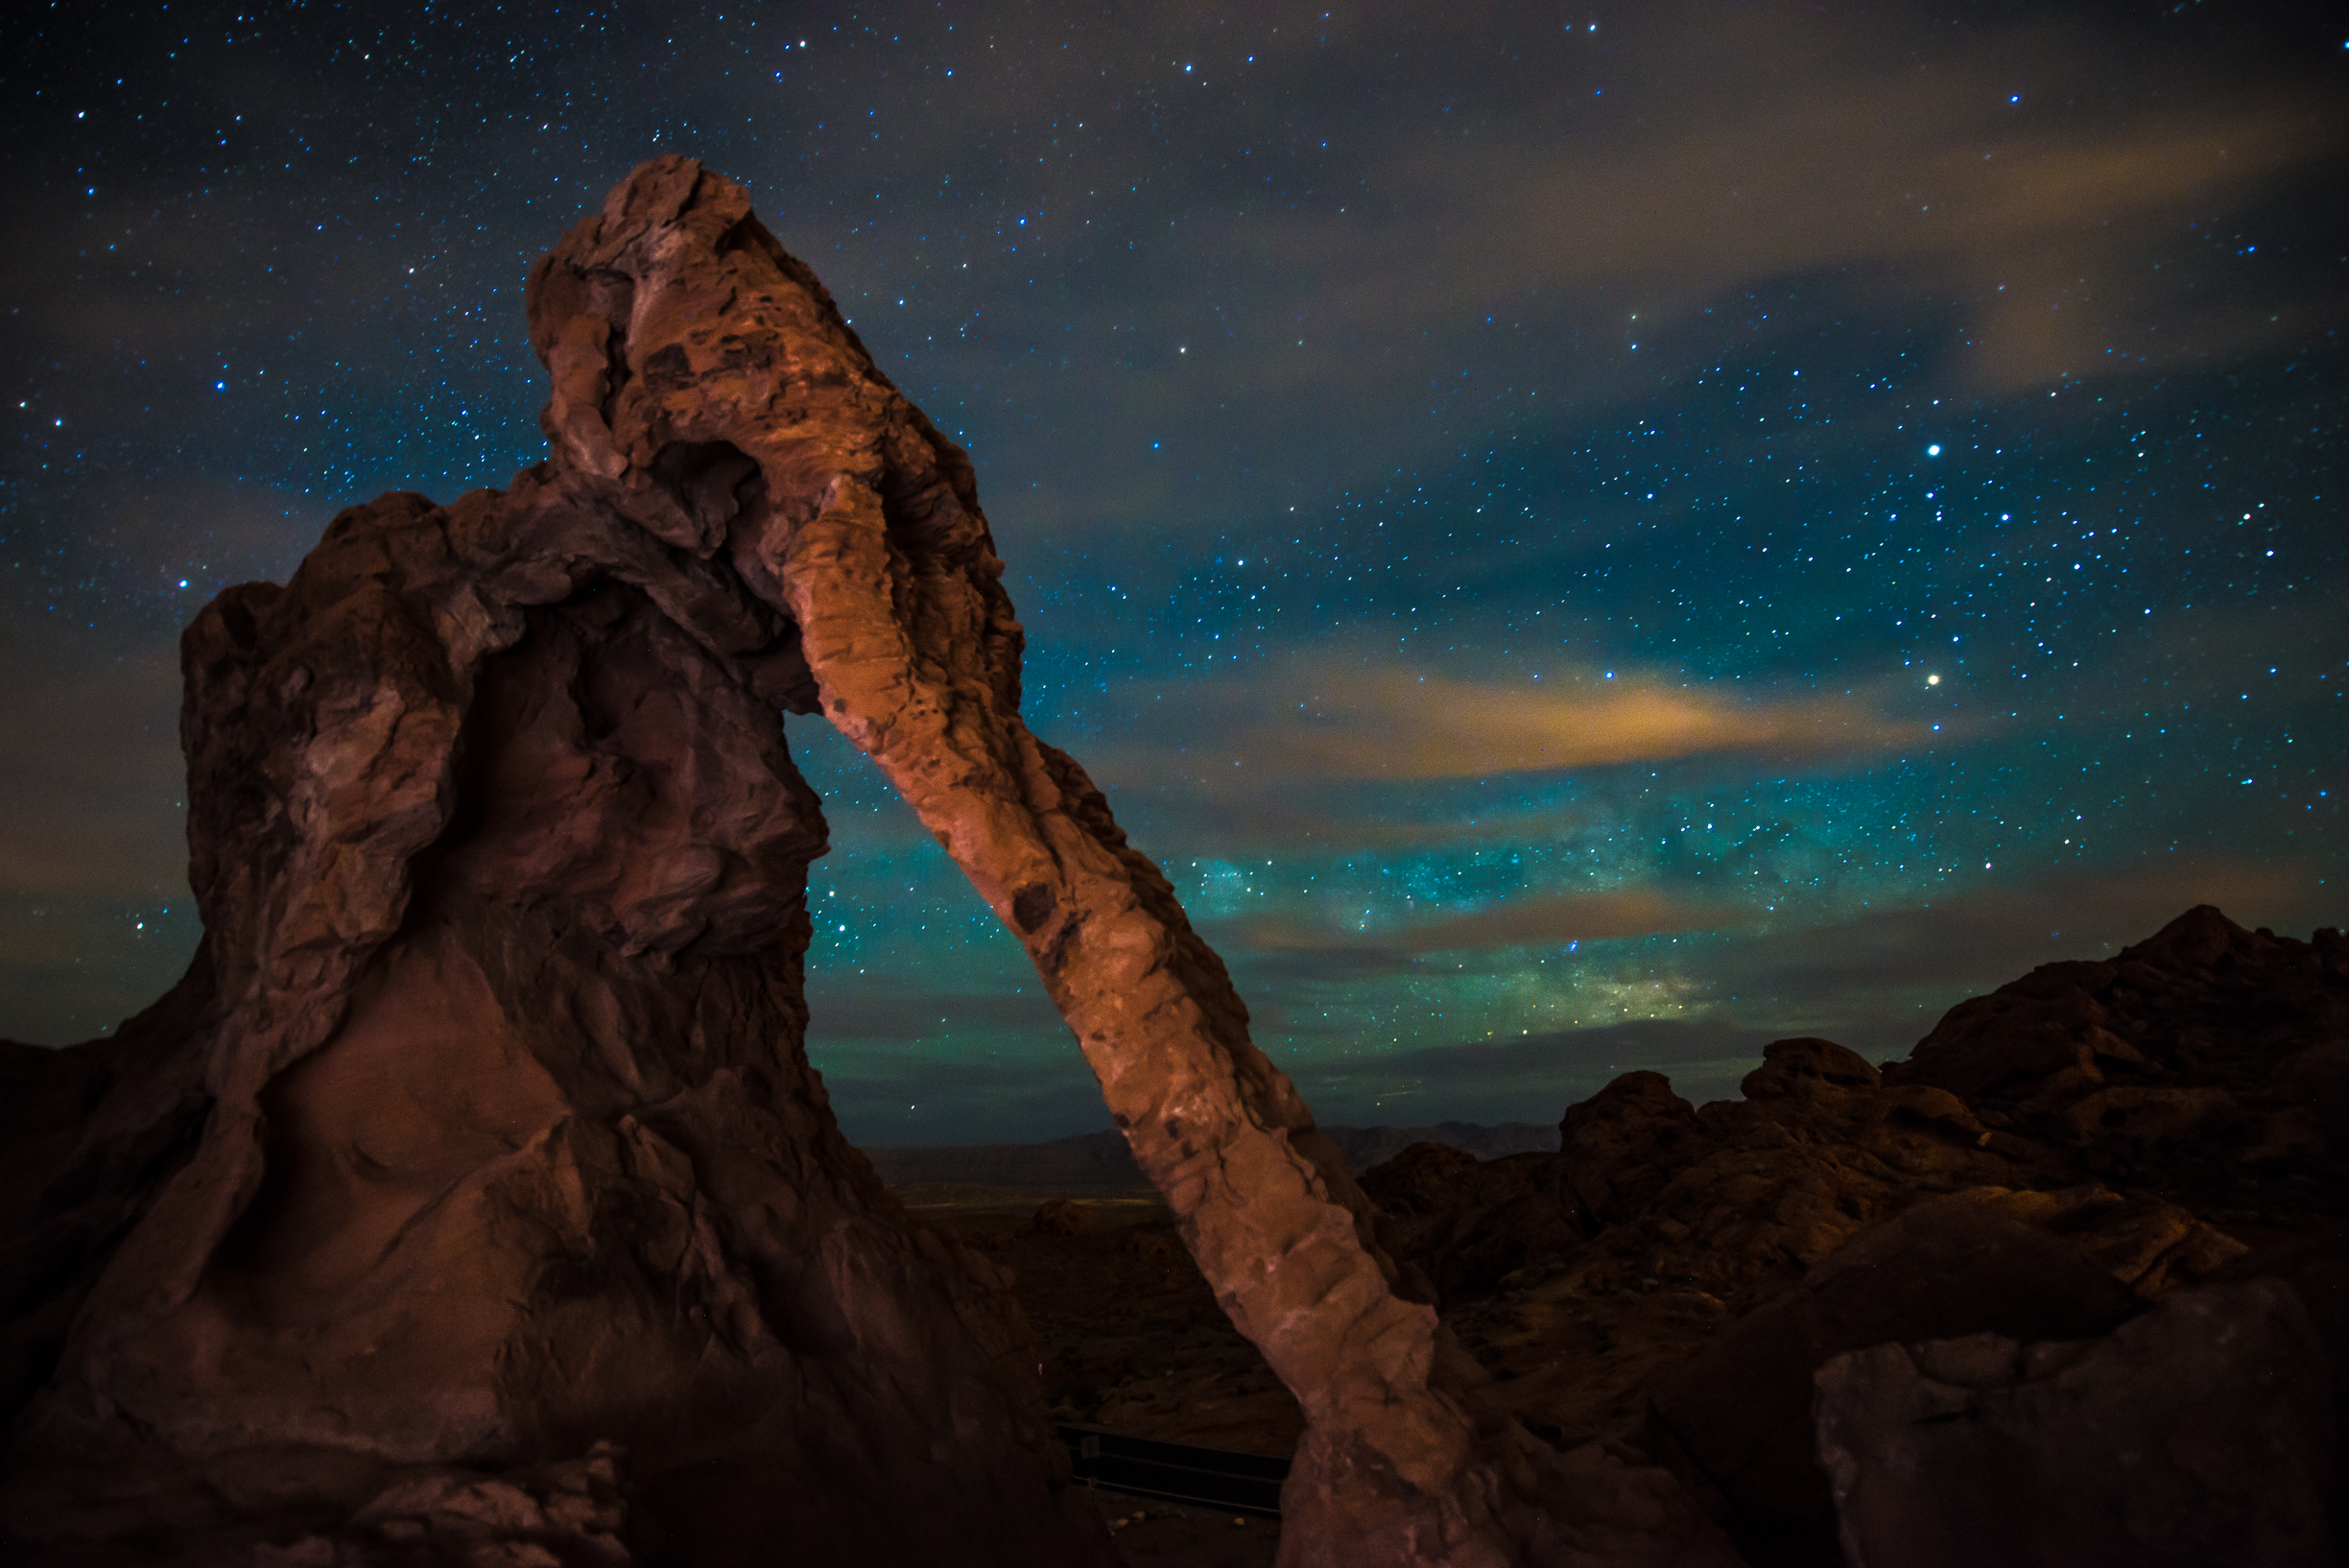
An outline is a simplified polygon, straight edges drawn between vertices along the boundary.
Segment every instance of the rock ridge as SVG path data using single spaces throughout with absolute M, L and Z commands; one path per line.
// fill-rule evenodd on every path
M 2349 942 L 2330 928 L 2304 941 L 2242 928 L 2202 905 L 2106 961 L 2052 964 L 1952 1010 L 1904 1061 L 1878 1066 L 1823 1038 L 1772 1041 L 1738 1101 L 1693 1106 L 1655 1072 L 1629 1072 L 1564 1113 L 1559 1151 L 1487 1160 L 1426 1143 L 1364 1175 L 1388 1247 L 1427 1285 L 1507 1407 L 1556 1444 L 1625 1440 L 1675 1470 L 1755 1565 L 1839 1563 L 1839 1536 L 1877 1543 L 1859 1561 L 2174 1560 L 2111 1528 L 2110 1511 L 2137 1482 L 2050 1457 L 2085 1488 L 2076 1517 L 2045 1486 L 2029 1491 L 2040 1513 L 1974 1537 L 1941 1528 L 1974 1497 L 1964 1475 L 1877 1469 L 1881 1455 L 1920 1454 L 1944 1466 L 1989 1449 L 1902 1434 L 1896 1413 L 1934 1399 L 1925 1345 L 1988 1335 L 2009 1344 L 2098 1342 L 2170 1302 L 2192 1330 L 2141 1332 L 2073 1381 L 2131 1430 L 2153 1451 L 2204 1419 L 2306 1454 L 2290 1467 L 2198 1456 L 2176 1485 L 2207 1498 L 2194 1527 L 2221 1539 L 2233 1519 L 2257 1520 L 2277 1563 L 2330 1560 L 2342 1521 L 2325 1519 L 2339 1435 L 2349 1422 Z M 2018 1453 L 2063 1427 L 2034 1375 L 2014 1374 L 1981 1409 Z M 2145 1379 L 2204 1389 L 2237 1339 L 2261 1348 L 2229 1404 L 2193 1414 Z M 1847 1406 L 1813 1408 L 1828 1365 L 1857 1357 Z M 2012 1556 L 2008 1539 L 2073 1544 L 2045 1556 Z M 2267 1281 L 2291 1297 L 2228 1295 L 2242 1281 Z M 2286 1399 L 2279 1366 L 2303 1386 Z

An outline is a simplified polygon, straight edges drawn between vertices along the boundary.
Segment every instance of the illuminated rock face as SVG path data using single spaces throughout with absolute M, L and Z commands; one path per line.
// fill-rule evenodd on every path
M 820 713 L 875 760 L 1029 951 L 1221 1301 L 1297 1395 L 1310 1422 L 1285 1499 L 1284 1564 L 1722 1561 L 1671 1482 L 1592 1449 L 1562 1458 L 1484 1404 L 1477 1372 L 1369 1239 L 1365 1203 L 1288 1081 L 1253 1047 L 1228 977 L 1074 761 L 1032 737 L 1018 718 L 1020 638 L 965 458 L 879 374 L 814 275 L 755 224 L 741 189 L 675 157 L 643 166 L 532 275 L 532 341 L 550 369 L 552 461 L 446 508 L 398 493 L 341 515 L 288 585 L 231 589 L 185 636 L 192 870 L 207 931 L 189 981 L 106 1050 L 112 1093 L 44 1145 L 27 1234 L 99 1233 L 0 1344 L 19 1381 L 55 1369 L 15 1428 L 11 1527 L 43 1540 L 298 1538 L 318 1560 L 388 1561 L 531 1543 L 565 1561 L 747 1561 L 785 1540 L 800 1561 L 1106 1563 L 1107 1539 L 1067 1493 L 1016 1308 L 985 1262 L 909 1224 L 838 1129 L 801 1049 L 805 867 L 825 843 L 818 802 L 790 764 L 780 712 Z M 79 1194 L 129 1146 L 147 1152 L 96 1215 Z
M 786 619 L 742 589 L 724 561 L 675 552 L 570 488 L 559 467 L 446 511 L 402 495 L 344 514 L 287 587 L 247 586 L 216 601 L 185 639 L 194 871 L 207 924 L 200 983 L 217 995 L 176 1062 L 208 1109 L 199 1145 L 156 1194 L 94 1284 L 49 1390 L 21 1423 L 9 1504 L 16 1531 L 55 1540 L 158 1533 L 208 1561 L 243 1538 L 314 1534 L 351 1561 L 395 1561 L 423 1545 L 454 1561 L 486 1540 L 581 1561 L 752 1561 L 782 1539 L 820 1561 L 1112 1562 L 1099 1520 L 1075 1498 L 1037 1390 L 1025 1325 L 988 1264 L 908 1223 L 840 1131 L 801 1051 L 805 867 L 825 844 L 819 803 L 790 765 L 777 706 L 805 689 Z

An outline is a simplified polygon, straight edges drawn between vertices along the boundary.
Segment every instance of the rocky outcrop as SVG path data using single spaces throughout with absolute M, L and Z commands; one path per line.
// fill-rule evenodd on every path
M 1701 1471 L 1735 1509 L 1740 1539 L 1751 1555 L 1773 1560 L 1801 1557 L 1807 1544 L 1835 1533 L 1835 1508 L 1814 1451 L 1811 1413 L 1814 1371 L 1835 1355 L 1892 1342 L 1987 1332 L 2032 1340 L 2079 1339 L 2103 1333 L 2125 1321 L 2141 1303 L 2128 1288 L 2062 1239 L 2016 1220 L 1967 1193 L 1927 1200 L 1863 1233 L 1821 1262 L 1805 1279 L 1724 1329 L 1699 1355 L 1654 1385 L 1646 1444 Z
M 2321 1373 L 2326 1358 L 2298 1295 L 2278 1281 L 2266 1280 L 2183 1292 L 2100 1341 L 2031 1343 L 1991 1333 L 1916 1344 L 1889 1343 L 1832 1358 L 1817 1372 L 1818 1449 L 1833 1484 L 1845 1559 L 1856 1568 L 1969 1568 L 1981 1563 L 2186 1568 L 2218 1562 L 2306 1568 L 2339 1562 L 2338 1435 Z
M 1953 1010 L 1903 1062 L 1887 1069 L 1886 1081 L 1956 1092 L 1998 1125 L 2078 1150 L 2086 1171 L 2127 1178 L 2155 1171 L 2166 1185 L 2223 1208 L 2245 1165 L 2315 1165 L 2338 1172 L 2349 1159 L 2349 938 L 2322 929 L 2308 942 L 2238 927 L 2214 907 L 2199 906 L 2108 961 L 2052 964 Z
M 446 510 L 403 494 L 343 514 L 287 585 L 237 588 L 210 605 L 184 639 L 192 871 L 207 930 L 188 981 L 114 1045 L 58 1057 L 92 1105 L 56 1118 L 12 1250 L 11 1336 L 39 1392 L 14 1425 L 6 1500 L 10 1529 L 40 1560 L 305 1561 L 739 1562 L 784 1537 L 815 1560 L 1112 1562 L 1104 1532 L 1076 1499 L 1035 1388 L 1028 1331 L 989 1264 L 908 1222 L 834 1124 L 800 1047 L 805 867 L 825 842 L 816 799 L 791 768 L 777 707 L 815 699 L 789 618 L 746 590 L 725 556 L 667 543 L 561 462 Z
M 2328 930 L 2308 942 L 2245 931 L 2203 907 L 2108 962 L 2052 965 L 1953 1010 L 1907 1061 L 1877 1068 L 1837 1043 L 1809 1037 L 1772 1042 L 1737 1101 L 1692 1106 L 1656 1073 L 1628 1073 L 1565 1114 L 1559 1153 L 1485 1161 L 1426 1145 L 1363 1176 L 1389 1251 L 1430 1279 L 1460 1339 L 1496 1376 L 1495 1397 L 1558 1444 L 1627 1438 L 1684 1477 L 1756 1564 L 1840 1561 L 1830 1483 L 1812 1442 L 1813 1373 L 1835 1357 L 1879 1345 L 1992 1333 L 2017 1341 L 2076 1341 L 2107 1332 L 2153 1305 L 2229 1279 L 2270 1278 L 2294 1293 L 2325 1355 L 2308 1361 L 2319 1400 L 2340 1397 L 2322 1366 L 2349 1352 L 2349 1131 L 2334 1067 L 2349 1035 L 2349 944 Z
M 61 1057 L 8 1248 L 11 1370 L 42 1388 L 13 1425 L 8 1520 L 55 1556 L 166 1540 L 203 1561 L 272 1551 L 335 1563 L 503 1553 L 515 1560 L 737 1562 L 776 1538 L 809 1561 L 1103 1562 L 1100 1525 L 1070 1509 L 1019 1318 L 987 1263 L 906 1220 L 837 1129 L 801 1051 L 805 865 L 824 844 L 819 804 L 792 767 L 780 713 L 819 714 L 872 757 L 1027 948 L 1220 1302 L 1297 1397 L 1308 1424 L 1285 1494 L 1285 1564 L 1724 1561 L 1727 1552 L 1665 1475 L 1599 1446 L 1562 1456 L 1511 1419 L 1370 1237 L 1370 1209 L 1289 1081 L 1253 1046 L 1226 974 L 1078 765 L 1020 724 L 1020 638 L 966 459 L 881 376 L 813 274 L 755 223 L 743 191 L 682 158 L 643 167 L 531 274 L 529 330 L 551 377 L 549 462 L 446 507 L 400 493 L 342 514 L 289 582 L 225 592 L 184 637 L 192 875 L 207 930 L 193 971 L 136 1048 Z

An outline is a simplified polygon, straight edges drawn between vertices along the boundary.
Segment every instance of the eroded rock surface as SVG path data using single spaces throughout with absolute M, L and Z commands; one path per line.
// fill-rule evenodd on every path
M 817 802 L 791 766 L 779 711 L 821 714 L 876 761 L 1029 951 L 1219 1301 L 1296 1395 L 1308 1423 L 1285 1498 L 1284 1564 L 1728 1561 L 1669 1476 L 1596 1443 L 1563 1456 L 1512 1421 L 1370 1237 L 1370 1209 L 1288 1081 L 1255 1048 L 1225 973 L 1080 768 L 1018 721 L 1020 639 L 966 459 L 881 376 L 813 274 L 755 223 L 743 191 L 682 158 L 644 166 L 532 273 L 530 334 L 551 375 L 551 461 L 446 507 L 400 493 L 342 514 L 290 582 L 224 593 L 184 638 L 192 874 L 207 931 L 189 980 L 127 1040 L 41 1068 L 9 1248 L 8 1372 L 34 1396 L 13 1426 L 9 1527 L 59 1557 L 156 1542 L 203 1561 L 287 1551 L 342 1563 L 509 1552 L 516 1560 L 743 1562 L 783 1538 L 800 1561 L 1104 1562 L 1099 1518 L 1070 1506 L 1019 1316 L 984 1259 L 907 1222 L 836 1128 L 800 1048 L 805 867 L 824 843 Z
M 2201 907 L 2107 962 L 2055 964 L 1953 1010 L 1908 1061 L 1880 1068 L 1825 1039 L 1774 1041 L 1738 1101 L 1692 1106 L 1656 1073 L 1629 1073 L 1565 1113 L 1559 1153 L 1483 1161 L 1430 1144 L 1365 1174 L 1362 1185 L 1382 1206 L 1380 1233 L 1404 1269 L 1425 1274 L 1462 1342 L 1497 1378 L 1493 1396 L 1560 1445 L 1627 1438 L 1684 1477 L 1756 1564 L 1840 1561 L 1829 1483 L 1809 1440 L 1813 1373 L 1833 1356 L 1873 1345 L 1991 1332 L 2021 1340 L 2083 1339 L 2191 1289 L 2266 1277 L 2294 1291 L 2331 1365 L 2349 1359 L 2349 1127 L 2338 1068 L 2349 1034 L 2349 943 L 2329 930 L 2305 942 L 2238 927 Z M 2342 1389 L 2314 1366 L 2313 1383 L 2337 1404 Z
M 2349 938 L 2322 929 L 2308 942 L 2238 927 L 2215 908 L 2201 905 L 2108 961 L 2053 963 L 1953 1010 L 1886 1081 L 1955 1092 L 2003 1125 L 2081 1150 L 2085 1169 L 2128 1177 L 2157 1167 L 2170 1185 L 2198 1190 L 2222 1208 L 2247 1164 L 2313 1165 L 2337 1172 L 2349 1158 Z
M 58 1124 L 19 1188 L 40 1257 L 87 1257 L 71 1274 L 28 1266 L 12 1282 L 12 1347 L 47 1385 L 15 1424 L 7 1496 L 10 1531 L 44 1561 L 743 1561 L 786 1537 L 816 1560 L 1113 1561 L 1098 1519 L 1076 1499 L 1034 1388 L 1029 1334 L 989 1265 L 906 1220 L 835 1126 L 800 1048 L 805 866 L 824 845 L 817 801 L 790 766 L 776 702 L 793 695 L 788 622 L 733 587 L 726 568 L 672 551 L 573 487 L 559 465 L 448 511 L 401 495 L 344 514 L 288 585 L 233 589 L 186 636 L 193 872 L 207 930 L 189 980 L 116 1042 L 55 1058 L 95 1105 Z
M 1815 1369 L 1837 1354 L 1893 1342 L 1990 1331 L 2018 1339 L 2081 1339 L 2122 1324 L 2142 1303 L 2128 1288 L 2063 1240 L 1962 1194 L 1927 1200 L 1868 1230 L 1823 1261 L 1803 1281 L 1730 1325 L 1690 1363 L 1668 1373 L 1651 1390 L 1652 1424 L 1644 1435 L 1650 1447 L 1683 1458 L 1719 1487 L 1736 1512 L 1740 1539 L 1756 1556 L 1800 1559 L 1807 1544 L 1835 1534 L 1835 1507 L 1814 1450 L 1811 1408 Z
M 1888 1343 L 1833 1358 L 1817 1371 L 1817 1442 L 1836 1493 L 1844 1556 L 1853 1568 L 1966 1568 L 1991 1562 L 2031 1568 L 2095 1563 L 2120 1568 L 2182 1568 L 2218 1562 L 2272 1568 L 2316 1568 L 2340 1561 L 2337 1510 L 2338 1433 L 2320 1369 L 2327 1359 L 2296 1293 L 2279 1281 L 2266 1279 L 2182 1292 L 2100 1341 L 2031 1343 L 1992 1333 L 1914 1344 Z

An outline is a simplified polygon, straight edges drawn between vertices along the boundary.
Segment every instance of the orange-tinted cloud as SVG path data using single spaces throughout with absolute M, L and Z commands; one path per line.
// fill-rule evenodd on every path
M 1178 735 L 1161 726 L 1140 742 L 1101 749 L 1104 776 L 1119 780 L 1164 779 L 1172 769 L 1221 791 L 1300 777 L 1363 780 L 1428 780 L 1602 767 L 1683 758 L 1709 752 L 1744 752 L 1781 761 L 1865 754 L 1930 739 L 1930 726 L 1886 715 L 1863 695 L 1737 697 L 1725 683 L 1693 686 L 1636 672 L 1561 672 L 1541 680 L 1475 681 L 1393 669 L 1342 668 L 1317 660 L 1269 665 L 1249 679 L 1193 682 L 1182 688 L 1180 709 L 1198 728 Z
M 1520 946 L 1554 946 L 1572 942 L 1709 930 L 1753 919 L 1751 911 L 1677 899 L 1649 888 L 1628 888 L 1611 891 L 1549 895 L 1508 901 L 1469 914 L 1412 928 L 1407 935 L 1414 949 L 1427 952 L 1480 950 Z
M 1914 738 L 1919 726 L 1890 723 L 1849 699 L 1743 701 L 1705 687 L 1675 686 L 1642 676 L 1502 684 L 1388 674 L 1341 677 L 1324 684 L 1325 695 L 1303 724 L 1266 744 L 1295 767 L 1350 777 L 1434 778 L 1607 766 L 1729 750 L 1811 755 L 1868 750 Z
M 2188 220 L 2248 205 L 2280 175 L 2334 151 L 2341 138 L 2297 105 L 2247 100 L 2206 103 L 2191 126 L 2149 115 L 2132 124 L 2019 130 L 1996 123 L 1991 84 L 1963 61 L 1928 83 L 1823 76 L 1807 84 L 1805 100 L 1696 105 L 1670 138 L 1590 151 L 1545 138 L 1485 154 L 1487 178 L 1462 181 L 1457 162 L 1417 159 L 1401 172 L 1426 204 L 1454 211 L 1446 231 L 1511 230 L 1513 243 L 1459 258 L 1468 270 L 1454 280 L 1502 297 L 1560 286 L 1618 297 L 1654 331 L 1726 292 L 1774 276 L 1839 270 L 1862 298 L 1892 303 L 1956 296 L 1969 317 L 1973 379 L 1994 390 L 2100 371 L 2119 344 L 2167 362 L 2242 350 L 2306 328 L 2307 321 L 2216 319 L 2200 312 L 2181 270 L 2157 271 L 2160 252 L 2181 247 Z M 2148 345 L 2146 330 L 2157 321 L 2167 331 Z
M 1373 951 L 1407 954 L 1501 949 L 1708 930 L 1751 919 L 1749 911 L 1676 899 L 1650 888 L 1626 888 L 1609 891 L 1544 895 L 1500 902 L 1470 914 L 1363 933 L 1280 921 L 1245 922 L 1230 928 L 1251 949 L 1281 951 Z

